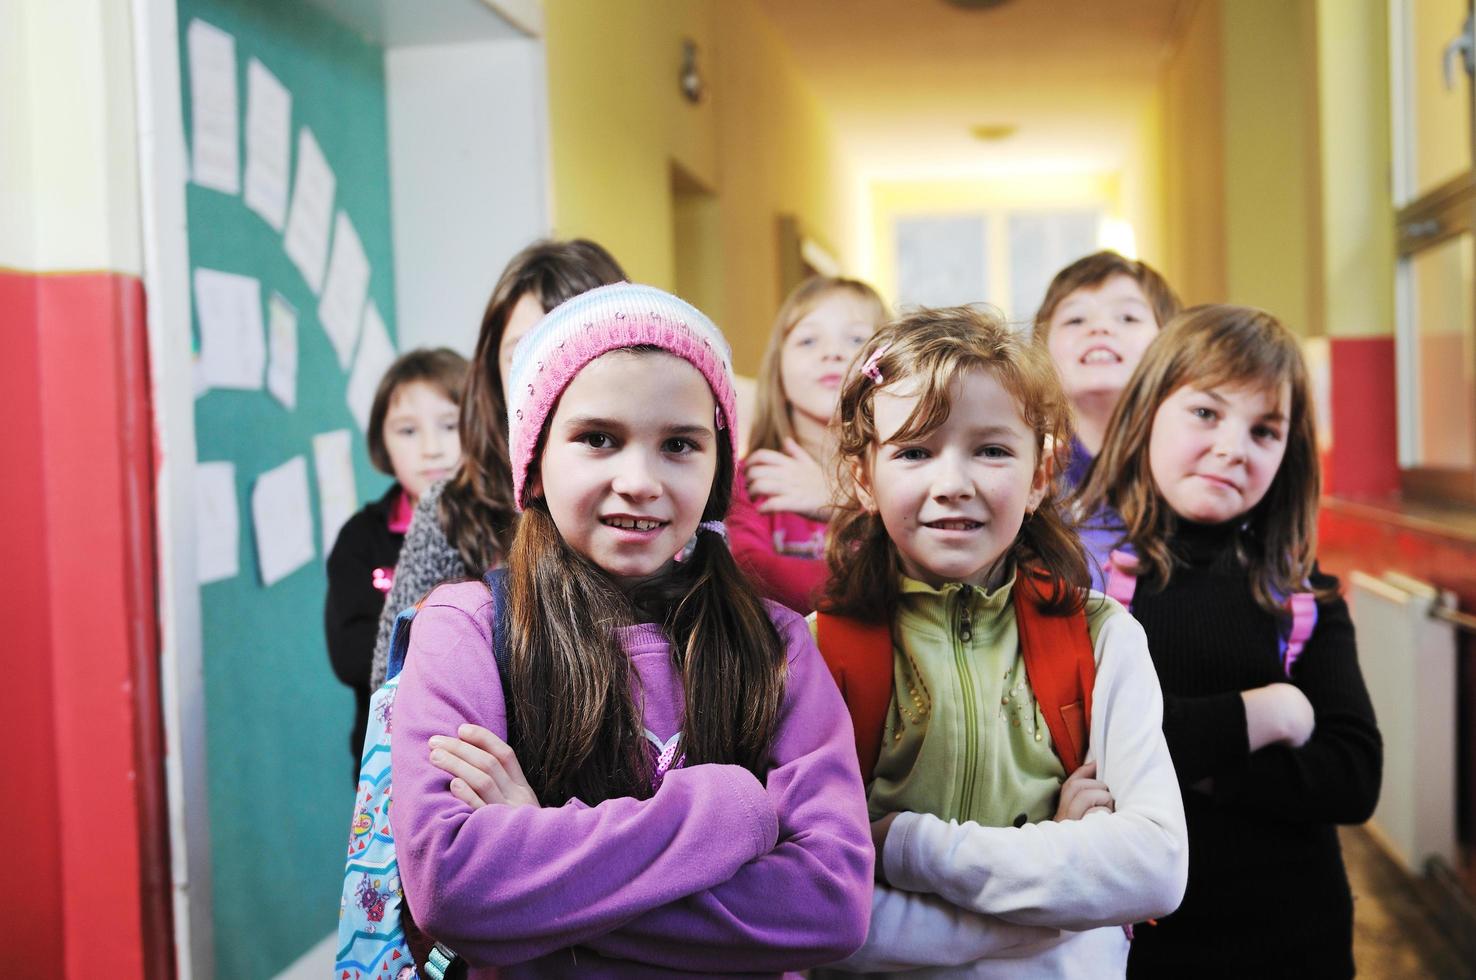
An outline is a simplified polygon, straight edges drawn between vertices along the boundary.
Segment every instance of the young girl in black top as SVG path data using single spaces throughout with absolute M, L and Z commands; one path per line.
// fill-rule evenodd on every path
M 1081 490 L 1079 510 L 1100 533 L 1087 535 L 1109 577 L 1128 574 L 1131 609 L 1144 627 L 1164 691 L 1164 733 L 1184 792 L 1190 844 L 1189 887 L 1179 911 L 1136 931 L 1128 976 L 1352 976 L 1352 901 L 1334 825 L 1366 821 L 1378 798 L 1382 760 L 1381 741 L 1358 665 L 1353 626 L 1336 580 L 1316 569 L 1316 522 L 1320 477 L 1307 372 L 1295 338 L 1269 314 L 1244 307 L 1213 306 L 1192 309 L 1169 325 L 1150 346 L 1117 405 L 1104 445 Z M 1315 608 L 1315 628 L 1303 645 L 1288 634 Z M 1101 536 L 1104 514 L 1118 533 Z M 1288 611 L 1300 593 L 1303 615 Z
M 367 722 L 371 669 L 378 622 L 414 507 L 422 494 L 435 482 L 444 478 L 461 459 L 458 420 L 468 362 L 452 349 L 414 349 L 396 360 L 381 379 L 371 406 L 367 435 L 370 459 L 376 468 L 396 479 L 380 500 L 370 502 L 343 525 L 328 559 L 324 622 L 330 661 L 340 681 L 354 690 L 357 711 L 349 742 L 356 782 Z

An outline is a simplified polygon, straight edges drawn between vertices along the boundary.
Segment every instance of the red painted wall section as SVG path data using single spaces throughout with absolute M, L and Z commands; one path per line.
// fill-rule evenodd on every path
M 1394 341 L 1392 337 L 1335 338 L 1330 341 L 1332 434 L 1333 444 L 1324 487 L 1328 493 L 1351 497 L 1385 496 L 1399 490 L 1396 386 Z
M 27 803 L 14 841 L 24 841 L 26 871 L 1 892 L 20 900 L 39 940 L 20 943 L 24 975 L 58 976 L 59 959 L 67 977 L 160 977 L 173 975 L 162 738 L 159 711 L 152 424 L 143 290 L 135 277 L 100 273 L 68 275 L 0 274 L 0 304 L 13 345 L 29 354 L 16 391 L 5 392 L 7 401 L 24 398 L 12 420 L 25 439 L 18 481 L 6 479 L 0 502 L 9 522 L 26 525 L 4 543 L 17 551 L 9 567 L 26 569 L 32 598 L 24 616 L 26 670 L 37 675 L 24 696 L 30 755 L 20 772 L 33 771 L 51 806 Z
M 51 671 L 49 658 L 51 617 L 45 526 L 46 506 L 38 339 L 36 334 L 37 280 L 31 276 L 0 272 L 0 323 L 7 341 L 5 383 L 0 386 L 0 411 L 5 419 L 5 476 L 0 481 L 0 559 L 12 614 L 7 617 L 4 668 L 7 678 L 7 736 L 0 740 L 0 768 L 10 789 L 0 810 L 6 847 L 5 886 L 0 888 L 0 917 L 21 951 L 22 975 L 45 975 L 43 952 L 62 949 L 60 846 Z

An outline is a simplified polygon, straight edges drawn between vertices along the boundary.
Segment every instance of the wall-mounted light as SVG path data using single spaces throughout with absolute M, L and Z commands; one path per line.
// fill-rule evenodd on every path
M 697 45 L 691 39 L 683 39 L 682 60 L 679 82 L 683 96 L 690 102 L 694 104 L 700 103 L 705 93 L 705 84 L 697 64 Z

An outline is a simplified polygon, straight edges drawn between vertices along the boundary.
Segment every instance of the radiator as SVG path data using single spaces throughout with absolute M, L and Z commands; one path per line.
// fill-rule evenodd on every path
M 1430 858 L 1453 864 L 1457 862 L 1457 640 L 1453 626 L 1430 616 L 1435 605 L 1451 605 L 1450 598 L 1428 584 L 1391 571 L 1377 577 L 1354 570 L 1349 579 L 1349 600 L 1356 628 L 1359 659 L 1376 714 L 1384 746 L 1383 782 L 1380 800 L 1370 826 L 1388 850 L 1414 874 L 1422 875 Z

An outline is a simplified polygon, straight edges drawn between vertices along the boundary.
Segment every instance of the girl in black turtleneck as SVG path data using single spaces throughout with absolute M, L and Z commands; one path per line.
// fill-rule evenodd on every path
M 1294 337 L 1273 316 L 1246 307 L 1208 306 L 1187 311 L 1153 341 L 1118 404 L 1103 448 L 1079 493 L 1078 513 L 1092 515 L 1083 534 L 1101 567 L 1114 546 L 1136 556 L 1139 565 L 1131 610 L 1144 627 L 1165 696 L 1164 731 L 1184 795 L 1190 842 L 1189 884 L 1184 901 L 1176 913 L 1136 930 L 1129 961 L 1129 977 L 1353 976 L 1351 896 L 1334 825 L 1367 820 L 1378 798 L 1382 760 L 1381 741 L 1358 665 L 1352 623 L 1336 580 L 1315 568 L 1316 516 L 1320 479 L 1307 373 Z M 1283 640 L 1291 624 L 1285 597 L 1302 591 L 1316 596 L 1316 629 L 1289 667 Z

